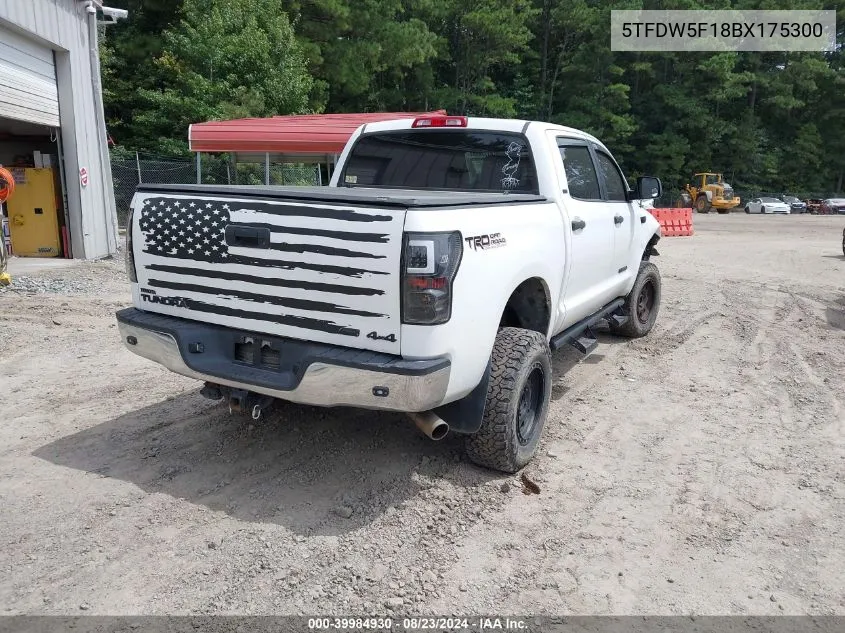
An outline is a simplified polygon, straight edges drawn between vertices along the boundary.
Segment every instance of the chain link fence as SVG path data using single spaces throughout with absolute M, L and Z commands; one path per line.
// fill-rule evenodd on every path
M 172 184 L 197 184 L 197 159 L 147 156 L 139 154 L 134 157 L 111 157 L 111 163 L 115 198 L 120 228 L 125 227 L 131 201 L 139 183 Z M 245 185 L 266 185 L 266 164 L 256 162 L 235 162 L 225 156 L 201 155 L 201 184 L 218 185 L 236 184 Z M 303 186 L 323 184 L 319 165 L 312 164 L 271 162 L 269 166 L 269 184 L 279 186 Z

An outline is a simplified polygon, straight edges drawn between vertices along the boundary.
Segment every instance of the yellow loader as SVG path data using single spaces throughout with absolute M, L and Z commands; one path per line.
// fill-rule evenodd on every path
M 733 189 L 729 183 L 724 182 L 722 173 L 694 173 L 693 184 L 685 184 L 685 190 L 681 195 L 686 206 L 691 206 L 699 213 L 707 213 L 712 209 L 716 209 L 718 213 L 727 213 L 732 209 L 741 205 L 740 197 L 734 195 Z

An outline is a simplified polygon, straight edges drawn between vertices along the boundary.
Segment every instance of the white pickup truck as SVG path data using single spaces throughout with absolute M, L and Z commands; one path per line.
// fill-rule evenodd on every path
M 536 453 L 549 406 L 552 382 L 550 352 L 568 342 L 587 355 L 597 344 L 592 328 L 603 322 L 621 336 L 640 337 L 652 330 L 660 304 L 661 279 L 651 257 L 661 233 L 658 223 L 642 204 L 662 194 L 660 180 L 642 176 L 631 189 L 608 149 L 599 140 L 578 130 L 540 122 L 446 116 L 425 117 L 361 126 L 346 145 L 328 187 L 268 187 L 141 184 L 133 198 L 127 236 L 127 264 L 134 306 L 116 313 L 121 334 L 128 349 L 173 371 L 205 382 L 203 396 L 227 400 L 231 410 L 251 412 L 256 419 L 274 398 L 320 406 L 348 406 L 406 412 L 428 436 L 438 440 L 450 430 L 463 434 L 469 458 L 479 464 L 510 473 L 523 468 Z

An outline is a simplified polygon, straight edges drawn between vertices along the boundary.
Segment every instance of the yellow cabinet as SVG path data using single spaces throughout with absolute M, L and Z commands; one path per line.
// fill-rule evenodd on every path
M 61 247 L 57 205 L 55 174 L 53 168 L 27 168 L 22 170 L 15 170 L 16 176 L 22 172 L 23 178 L 17 179 L 15 191 L 6 204 L 11 237 L 12 252 L 17 256 L 55 257 L 61 255 Z

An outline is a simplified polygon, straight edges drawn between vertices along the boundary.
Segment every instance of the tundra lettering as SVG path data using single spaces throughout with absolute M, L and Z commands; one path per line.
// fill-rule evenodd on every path
M 142 293 L 141 296 L 142 301 L 157 304 L 184 308 L 187 307 L 184 298 L 178 297 L 167 297 L 152 295 L 146 293 Z

